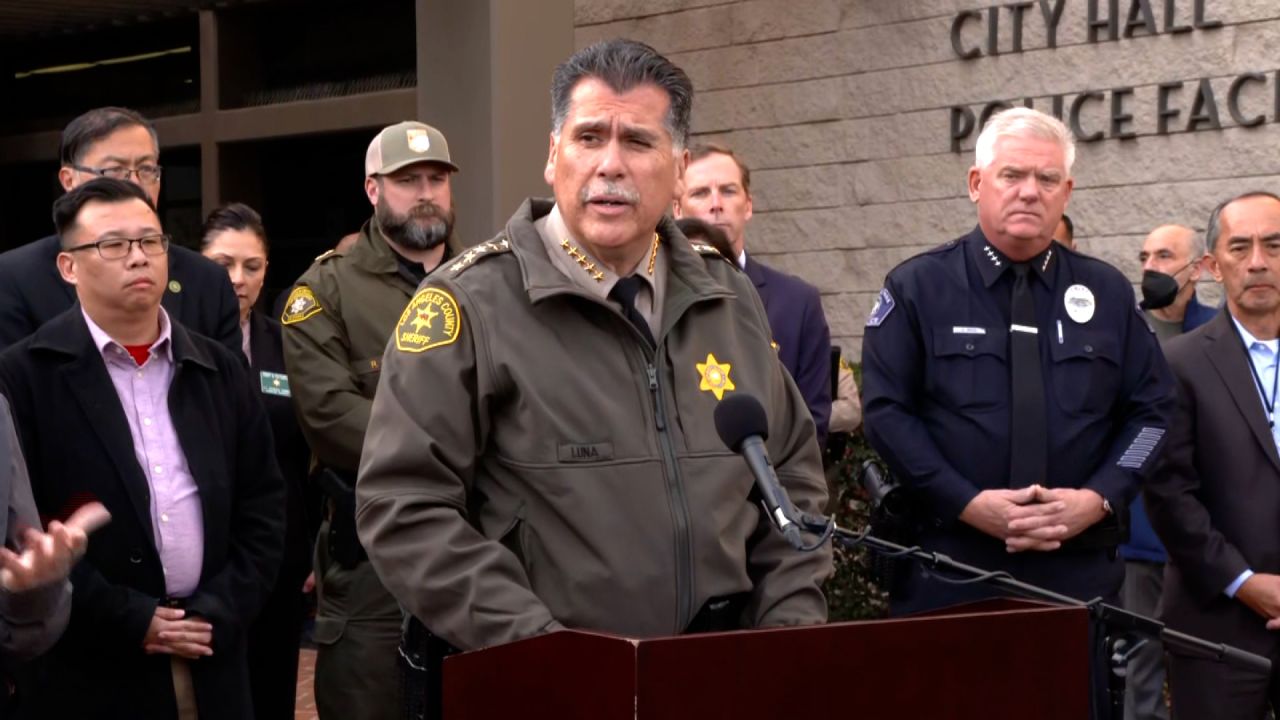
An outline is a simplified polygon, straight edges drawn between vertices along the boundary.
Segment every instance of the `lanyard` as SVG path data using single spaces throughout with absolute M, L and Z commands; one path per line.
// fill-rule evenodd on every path
M 1264 409 L 1267 411 L 1269 427 L 1274 428 L 1275 424 L 1274 419 L 1277 397 L 1278 380 L 1280 380 L 1280 353 L 1278 353 L 1273 368 L 1273 385 L 1269 399 L 1252 358 L 1251 349 L 1246 348 L 1249 360 L 1248 365 L 1259 392 L 1262 397 Z
M 1263 409 L 1267 412 L 1269 428 L 1274 431 L 1275 425 L 1274 418 L 1277 399 L 1278 380 L 1280 382 L 1280 352 L 1276 353 L 1276 358 L 1273 364 L 1273 385 L 1269 399 L 1262 383 L 1261 378 L 1253 361 L 1251 346 L 1245 345 L 1247 363 L 1252 377 L 1259 392 L 1263 403 Z M 1232 328 L 1239 340 L 1244 344 L 1244 339 L 1236 320 L 1232 317 Z

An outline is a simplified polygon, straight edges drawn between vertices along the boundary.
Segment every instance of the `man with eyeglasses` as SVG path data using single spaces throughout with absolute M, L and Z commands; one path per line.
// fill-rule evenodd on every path
M 59 181 L 66 191 L 101 176 L 133 182 L 144 191 L 153 205 L 158 204 L 162 175 L 157 134 L 148 120 L 134 111 L 116 106 L 93 109 L 71 121 L 61 133 Z M 13 344 L 74 304 L 75 290 L 60 277 L 55 262 L 61 246 L 55 234 L 0 255 L 0 349 Z M 238 352 L 241 346 L 238 303 L 225 271 L 198 253 L 176 245 L 169 250 L 169 277 L 161 302 L 173 319 L 190 329 L 215 340 Z
M 244 634 L 270 591 L 284 548 L 284 486 L 275 462 L 267 416 L 239 355 L 179 325 L 160 304 L 168 283 L 169 242 L 148 195 L 134 183 L 97 177 L 74 188 L 54 204 L 54 221 L 62 244 L 55 263 L 61 278 L 74 288 L 78 303 L 0 354 L 0 390 L 9 399 L 40 516 L 60 518 L 91 499 L 101 502 L 113 518 L 71 572 L 72 600 L 68 629 L 25 690 L 29 718 L 239 718 L 252 716 Z

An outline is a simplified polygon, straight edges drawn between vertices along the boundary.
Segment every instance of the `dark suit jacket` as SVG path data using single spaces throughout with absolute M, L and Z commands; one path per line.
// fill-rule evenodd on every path
M 308 508 L 319 500 L 309 500 L 308 479 L 311 453 L 300 428 L 292 397 L 266 391 L 275 376 L 284 376 L 286 372 L 283 356 L 281 326 L 274 320 L 256 311 L 250 314 L 249 332 L 251 357 L 250 370 L 250 384 L 259 392 L 267 413 L 274 442 L 275 454 L 286 488 L 286 520 L 285 549 L 279 582 L 297 593 L 310 570 L 313 529 L 309 520 Z
M 1175 376 L 1178 400 L 1164 456 L 1144 492 L 1149 516 L 1169 555 L 1162 604 L 1162 617 L 1172 628 L 1269 656 L 1278 647 L 1275 634 L 1265 630 L 1265 620 L 1237 600 L 1226 597 L 1224 591 L 1245 569 L 1266 573 L 1280 573 L 1280 533 L 1276 530 L 1280 511 L 1280 461 L 1250 369 L 1248 355 L 1226 312 L 1196 330 L 1169 340 L 1163 348 Z
M 149 484 L 137 461 L 125 412 L 77 304 L 0 355 L 0 389 L 9 397 L 29 469 L 37 506 L 44 517 L 63 517 L 86 500 L 97 499 L 111 512 L 112 522 L 93 536 L 84 559 L 74 567 L 71 619 L 67 631 L 49 655 L 31 690 L 37 718 L 172 718 L 176 711 L 169 655 L 146 655 L 141 646 L 157 603 L 165 598 L 165 579 L 153 534 Z M 173 422 L 201 497 L 204 543 L 202 574 L 196 592 L 184 601 L 188 615 L 207 618 L 213 626 L 213 656 L 191 662 L 200 717 L 251 717 L 243 634 L 274 582 L 282 551 L 284 499 L 265 412 L 240 356 L 174 323 L 172 331 L 175 372 L 167 398 Z
M 771 268 L 756 261 L 748 253 L 744 270 L 755 286 L 765 308 L 781 361 L 799 387 L 817 427 L 819 445 L 825 444 L 831 410 L 832 372 L 829 329 L 822 307 L 818 290 L 799 278 Z
M 58 236 L 50 236 L 0 254 L 0 351 L 31 334 L 38 328 L 76 303 L 75 288 L 61 279 L 56 264 L 60 243 Z M 172 319 L 193 331 L 215 340 L 239 354 L 241 349 L 238 303 L 225 270 L 197 253 L 172 243 L 169 252 L 169 286 L 163 296 L 162 303 Z

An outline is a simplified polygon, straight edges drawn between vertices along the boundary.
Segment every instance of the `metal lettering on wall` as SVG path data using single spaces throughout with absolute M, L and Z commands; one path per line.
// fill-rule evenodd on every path
M 1208 77 L 1166 81 L 1157 84 L 1153 111 L 1157 135 L 1221 129 L 1224 111 L 1237 126 L 1254 127 L 1270 122 L 1280 122 L 1280 70 L 1244 72 L 1230 79 L 1225 91 L 1216 90 Z M 1030 17 L 1043 24 L 1048 48 L 1056 48 L 1066 0 L 1025 0 L 980 10 L 961 11 L 953 18 L 950 35 L 952 49 L 960 59 L 970 61 L 1010 52 L 1023 53 L 1023 31 Z M 1222 21 L 1208 17 L 1205 0 L 1087 0 L 1086 36 L 1088 43 L 1116 42 L 1141 36 L 1176 35 L 1222 28 Z M 1040 101 L 1045 111 L 1066 122 L 1079 142 L 1093 142 L 1109 138 L 1122 140 L 1136 138 L 1133 86 L 1119 86 L 1106 89 L 1088 89 L 1073 93 L 1053 95 Z M 1017 104 L 1036 108 L 1033 98 L 1018 100 L 1001 99 L 973 105 L 955 105 L 947 110 L 951 151 L 959 153 L 965 140 L 974 137 L 992 114 Z M 1081 116 L 1097 105 L 1104 111 L 1104 120 L 1091 125 Z

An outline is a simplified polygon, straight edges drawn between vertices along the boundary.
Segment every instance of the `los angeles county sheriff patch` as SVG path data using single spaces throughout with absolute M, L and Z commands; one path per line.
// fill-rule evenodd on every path
M 286 302 L 281 318 L 281 324 L 293 324 L 306 319 L 322 311 L 321 307 L 309 287 L 303 286 L 298 286 L 291 293 Z
M 397 349 L 403 352 L 418 353 L 434 348 L 452 344 L 458 337 L 461 326 L 461 314 L 455 299 L 447 292 L 438 288 L 430 287 L 419 291 L 407 306 L 399 320 L 395 333 L 395 342 Z

